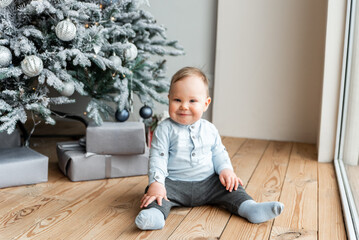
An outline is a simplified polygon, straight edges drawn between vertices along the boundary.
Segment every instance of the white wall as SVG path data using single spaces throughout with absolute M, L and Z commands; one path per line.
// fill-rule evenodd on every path
M 216 34 L 217 14 L 217 0 L 149 0 L 151 8 L 147 8 L 157 20 L 157 22 L 165 25 L 168 30 L 166 35 L 170 39 L 177 40 L 184 48 L 186 54 L 184 56 L 168 57 L 167 66 L 168 67 L 167 74 L 170 80 L 173 74 L 181 68 L 187 66 L 194 66 L 202 69 L 210 81 L 210 92 L 213 96 L 214 65 L 215 61 Z M 168 108 L 167 106 L 158 104 L 154 112 L 160 113 Z M 204 115 L 204 118 L 211 120 L 212 116 L 212 104 Z
M 184 56 L 172 57 L 166 57 L 168 66 L 167 75 L 169 80 L 176 71 L 185 66 L 195 66 L 201 68 L 208 76 L 213 84 L 215 53 L 216 30 L 217 16 L 217 0 L 198 0 L 194 1 L 188 0 L 149 0 L 150 6 L 144 9 L 150 11 L 157 21 L 157 23 L 162 24 L 168 29 L 167 34 L 168 39 L 177 40 L 183 46 L 186 53 Z M 82 115 L 85 110 L 88 99 L 80 96 L 76 95 L 77 103 L 69 105 L 63 105 L 56 108 L 63 111 Z M 134 110 L 129 120 L 137 121 L 140 118 L 138 113 L 139 109 L 142 105 L 136 100 Z M 160 113 L 164 110 L 167 110 L 167 105 L 157 104 L 153 112 Z M 203 117 L 211 120 L 211 107 Z
M 222 135 L 251 138 L 306 142 L 312 143 L 316 142 L 318 132 L 324 55 L 327 0 L 275 0 L 269 1 L 223 0 L 219 1 L 214 99 L 213 120 Z

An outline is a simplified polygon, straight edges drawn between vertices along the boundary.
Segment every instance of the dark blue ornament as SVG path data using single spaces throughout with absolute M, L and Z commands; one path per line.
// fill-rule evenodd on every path
M 119 111 L 121 110 L 117 110 L 115 114 L 115 117 L 117 121 L 122 122 L 126 122 L 124 121 L 128 120 L 129 116 L 129 113 L 127 109 L 122 109 L 124 110 Z
M 146 106 L 144 106 L 141 108 L 139 113 L 142 118 L 146 119 L 151 117 L 153 112 L 152 113 L 152 109 L 148 106 L 144 105 Z

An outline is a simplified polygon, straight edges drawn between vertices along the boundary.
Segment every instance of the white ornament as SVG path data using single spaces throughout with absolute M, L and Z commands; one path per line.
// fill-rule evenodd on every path
M 10 65 L 12 60 L 12 55 L 11 51 L 7 48 L 3 46 L 0 46 L 0 67 L 6 67 Z
M 72 23 L 70 19 L 66 19 L 58 23 L 55 29 L 56 34 L 59 39 L 63 41 L 69 41 L 73 40 L 76 36 L 76 32 L 77 32 L 76 26 Z
M 64 82 L 64 87 L 62 91 L 61 92 L 60 91 L 61 95 L 68 97 L 72 95 L 74 93 L 75 89 L 74 84 L 70 82 L 66 82 L 65 84 Z
M 0 0 L 0 8 L 4 8 L 11 4 L 12 2 L 12 0 Z
M 129 42 L 130 48 L 125 49 L 124 55 L 127 61 L 131 61 L 135 59 L 137 56 L 138 52 L 137 48 L 134 44 L 130 43 Z
M 34 55 L 30 55 L 32 56 L 26 56 L 24 60 L 21 63 L 21 68 L 24 74 L 30 77 L 33 77 L 38 75 L 42 72 L 43 68 L 43 64 L 42 60 L 38 57 Z
M 111 60 L 114 64 L 115 67 L 118 68 L 122 66 L 122 62 L 121 58 L 116 55 L 114 55 L 110 57 L 109 60 Z

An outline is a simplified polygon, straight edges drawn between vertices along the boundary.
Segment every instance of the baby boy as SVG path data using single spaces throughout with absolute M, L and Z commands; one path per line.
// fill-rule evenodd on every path
M 218 131 L 213 124 L 201 118 L 211 102 L 208 87 L 208 80 L 201 70 L 191 67 L 186 67 L 178 71 L 172 78 L 169 93 L 169 113 L 170 117 L 159 124 L 154 133 L 150 153 L 149 184 L 141 201 L 141 210 L 135 221 L 137 227 L 143 230 L 151 230 L 162 229 L 172 207 L 180 206 L 191 207 L 206 205 L 216 205 L 244 218 L 253 223 L 259 223 L 267 221 L 281 214 L 284 207 L 281 202 L 272 202 L 256 203 L 245 191 L 241 179 L 237 177 L 233 170 L 228 153 L 222 143 Z

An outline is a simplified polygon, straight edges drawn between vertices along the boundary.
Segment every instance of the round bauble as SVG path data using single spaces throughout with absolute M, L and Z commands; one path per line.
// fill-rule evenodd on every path
M 114 64 L 115 67 L 118 68 L 122 66 L 122 62 L 121 58 L 115 55 L 112 56 L 108 59 L 111 60 Z
M 146 119 L 151 117 L 153 112 L 151 108 L 150 107 L 145 105 L 146 106 L 144 106 L 140 109 L 139 113 L 142 118 Z
M 0 67 L 6 67 L 10 65 L 12 60 L 12 55 L 11 51 L 7 48 L 3 46 L 0 46 Z
M 64 82 L 64 87 L 62 91 L 61 92 L 60 91 L 61 95 L 68 97 L 69 97 L 74 93 L 75 89 L 74 84 L 71 82 L 66 82 L 65 84 Z
M 38 75 L 42 72 L 43 68 L 43 64 L 42 60 L 38 57 L 34 55 L 30 55 L 32 56 L 26 56 L 25 58 L 21 63 L 21 68 L 24 74 L 30 77 L 34 77 Z
M 131 61 L 133 60 L 137 57 L 138 53 L 137 47 L 134 44 L 130 43 L 129 42 L 130 47 L 125 50 L 124 54 L 125 58 L 127 61 Z
M 11 4 L 13 0 L 0 0 L 0 8 L 4 8 Z
M 119 111 L 121 110 L 117 110 L 115 114 L 115 117 L 117 121 L 122 122 L 126 122 L 124 121 L 128 120 L 129 116 L 129 113 L 127 109 L 122 109 L 124 110 Z
M 55 29 L 56 35 L 60 40 L 65 41 L 69 41 L 73 40 L 76 36 L 76 32 L 77 32 L 76 26 L 72 23 L 70 19 L 66 19 L 58 23 Z

